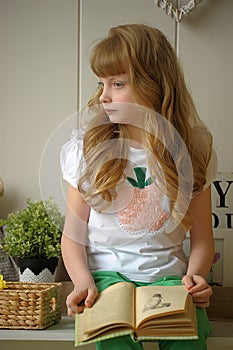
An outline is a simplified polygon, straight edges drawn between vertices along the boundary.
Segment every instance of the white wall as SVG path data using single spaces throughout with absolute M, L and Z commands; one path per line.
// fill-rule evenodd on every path
M 232 66 L 233 58 L 233 23 L 232 19 L 233 7 L 233 0 L 216 1 L 206 0 L 200 6 L 200 10 L 183 20 L 180 25 L 179 36 L 179 46 L 180 56 L 183 63 L 187 79 L 195 100 L 199 113 L 211 130 L 213 134 L 219 162 L 219 171 L 224 172 L 233 172 L 233 158 L 232 154 L 233 144 L 233 119 L 232 115 L 233 111 L 233 96 L 232 92 L 233 72 Z
M 40 166 L 42 154 L 45 146 L 60 123 L 77 111 L 77 28 L 78 16 L 76 0 L 0 0 L 0 129 L 0 176 L 5 182 L 5 195 L 0 200 L 0 217 L 4 217 L 7 213 L 25 206 L 26 198 L 40 199 Z M 47 162 L 46 170 L 43 174 L 43 184 L 47 175 L 49 179 L 47 188 L 43 195 L 48 196 L 54 192 L 49 190 L 55 176 L 60 175 L 53 170 L 58 169 L 59 154 L 55 154 L 53 164 Z M 55 140 L 58 144 L 68 137 L 68 131 L 64 133 L 59 141 Z M 73 125 L 74 119 L 70 118 L 68 124 Z

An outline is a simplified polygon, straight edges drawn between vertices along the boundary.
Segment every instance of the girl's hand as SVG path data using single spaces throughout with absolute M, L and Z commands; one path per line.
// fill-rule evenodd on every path
M 88 283 L 81 283 L 77 286 L 75 286 L 73 290 L 68 296 L 66 300 L 67 310 L 67 315 L 70 317 L 75 318 L 75 314 L 83 312 L 84 308 L 88 306 L 88 308 L 92 306 L 95 300 L 98 295 L 98 291 L 95 285 L 94 281 L 92 281 Z
M 182 284 L 185 285 L 188 290 L 191 295 L 192 293 L 193 300 L 197 307 L 208 307 L 210 303 L 210 298 L 213 293 L 212 289 L 206 281 L 205 278 L 199 275 L 185 275 L 182 279 Z

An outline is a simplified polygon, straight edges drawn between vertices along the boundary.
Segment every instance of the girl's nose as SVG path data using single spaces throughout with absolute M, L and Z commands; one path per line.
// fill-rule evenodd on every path
M 101 103 L 109 103 L 111 102 L 111 98 L 109 93 L 104 89 L 103 90 L 103 91 L 99 98 Z

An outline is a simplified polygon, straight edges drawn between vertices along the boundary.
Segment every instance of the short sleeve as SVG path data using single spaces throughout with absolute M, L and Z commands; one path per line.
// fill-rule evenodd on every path
M 208 164 L 206 176 L 206 182 L 203 189 L 205 189 L 216 179 L 218 168 L 217 155 L 215 150 L 213 148 L 209 164 Z
M 71 135 L 71 139 L 63 145 L 60 154 L 60 163 L 63 179 L 67 181 L 71 185 L 77 189 L 78 184 L 78 180 L 80 176 L 83 165 L 83 131 L 74 129 Z

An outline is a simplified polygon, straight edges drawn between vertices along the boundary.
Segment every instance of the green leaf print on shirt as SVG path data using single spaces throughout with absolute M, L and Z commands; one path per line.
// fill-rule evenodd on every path
M 153 182 L 151 177 L 149 177 L 146 181 L 146 174 L 147 168 L 143 167 L 142 168 L 138 167 L 137 166 L 134 170 L 136 177 L 137 180 L 133 179 L 134 178 L 127 177 L 128 182 L 133 186 L 139 188 L 144 188 L 149 185 Z

